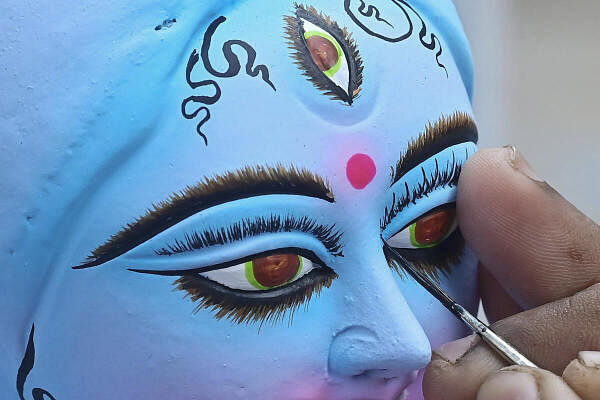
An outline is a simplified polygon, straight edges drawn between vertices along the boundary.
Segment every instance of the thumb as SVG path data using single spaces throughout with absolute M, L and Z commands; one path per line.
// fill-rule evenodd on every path
M 505 400 L 509 399 L 530 400 L 592 400 L 592 398 L 586 399 L 582 399 L 559 377 L 547 371 L 535 368 L 513 366 L 505 368 L 490 375 L 485 381 L 479 389 L 477 396 L 477 400 Z

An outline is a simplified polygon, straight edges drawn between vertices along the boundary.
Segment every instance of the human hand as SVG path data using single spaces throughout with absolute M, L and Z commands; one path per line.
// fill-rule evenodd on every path
M 528 164 L 513 147 L 481 151 L 474 155 L 463 168 L 458 189 L 457 205 L 459 222 L 463 235 L 480 260 L 479 279 L 484 308 L 494 330 L 517 348 L 542 369 L 508 366 L 475 335 L 445 345 L 433 353 L 432 360 L 425 373 L 423 387 L 425 398 L 433 400 L 498 400 L 502 399 L 541 400 L 600 399 L 600 283 L 600 228 L 534 174 Z

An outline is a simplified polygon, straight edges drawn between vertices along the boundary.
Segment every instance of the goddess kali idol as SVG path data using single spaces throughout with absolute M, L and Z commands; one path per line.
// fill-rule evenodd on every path
M 3 197 L 1 304 L 0 391 L 6 399 L 152 399 L 371 400 L 422 399 L 421 372 L 431 358 L 431 349 L 467 334 L 462 326 L 405 272 L 384 246 L 383 239 L 415 267 L 435 279 L 454 298 L 474 311 L 477 305 L 476 260 L 462 238 L 455 216 L 456 187 L 464 162 L 476 151 L 477 131 L 471 106 L 472 66 L 468 45 L 454 7 L 449 0 L 243 1 L 153 1 L 31 5 L 12 1 L 20 15 L 45 16 L 22 26 L 25 39 L 14 43 L 5 35 L 1 46 L 20 46 L 24 60 L 8 60 L 23 90 L 4 93 L 16 105 L 9 128 L 23 133 L 20 148 L 5 153 L 2 181 L 16 183 Z

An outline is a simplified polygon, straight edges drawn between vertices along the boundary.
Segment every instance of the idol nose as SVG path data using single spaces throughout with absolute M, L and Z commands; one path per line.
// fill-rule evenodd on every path
M 334 336 L 329 348 L 328 369 L 331 375 L 342 377 L 365 376 L 379 378 L 405 378 L 408 382 L 416 376 L 416 371 L 425 367 L 430 360 L 431 350 L 429 341 L 423 329 L 410 309 L 394 280 L 392 273 L 385 263 L 386 273 L 374 273 L 368 279 L 348 288 L 354 295 L 347 296 L 342 313 L 344 325 Z
M 428 341 L 421 336 L 403 336 L 383 338 L 372 330 L 363 326 L 352 326 L 346 328 L 335 336 L 330 348 L 329 359 L 329 372 L 334 375 L 347 377 L 362 376 L 388 379 L 402 377 L 412 380 L 416 377 L 416 372 L 424 367 L 429 361 L 431 352 Z

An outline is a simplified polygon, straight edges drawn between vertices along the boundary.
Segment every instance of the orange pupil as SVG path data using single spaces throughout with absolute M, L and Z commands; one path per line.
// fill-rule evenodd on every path
M 419 244 L 426 245 L 436 244 L 445 238 L 451 228 L 452 228 L 455 217 L 455 209 L 445 209 L 443 210 L 437 211 L 422 218 L 415 223 L 415 239 Z
M 272 287 L 282 285 L 294 277 L 298 271 L 300 264 L 299 256 L 295 254 L 278 254 L 265 257 L 254 259 L 252 263 L 254 276 L 258 283 L 266 287 Z
M 335 66 L 338 61 L 339 57 L 336 47 L 331 41 L 323 37 L 315 35 L 305 39 L 312 58 L 315 63 L 321 71 L 326 71 Z

